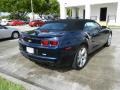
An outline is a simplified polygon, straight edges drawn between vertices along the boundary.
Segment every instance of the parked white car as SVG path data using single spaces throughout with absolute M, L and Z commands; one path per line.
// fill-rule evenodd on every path
M 0 23 L 0 25 L 7 26 L 5 25 L 9 25 L 7 24 L 12 20 L 2 19 Z
M 12 38 L 16 39 L 19 38 L 20 34 L 20 31 L 16 30 L 18 29 L 7 27 L 0 25 L 0 39 L 8 38 Z

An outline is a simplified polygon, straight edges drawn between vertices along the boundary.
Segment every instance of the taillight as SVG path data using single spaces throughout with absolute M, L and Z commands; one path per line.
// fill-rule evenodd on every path
M 50 45 L 49 44 L 49 41 L 47 40 L 42 40 L 41 43 L 41 45 L 46 46 Z
M 58 41 L 50 41 L 50 45 L 53 46 L 57 46 L 58 45 Z
M 53 47 L 58 46 L 58 41 L 54 40 L 42 40 L 41 43 L 42 46 L 55 46 Z

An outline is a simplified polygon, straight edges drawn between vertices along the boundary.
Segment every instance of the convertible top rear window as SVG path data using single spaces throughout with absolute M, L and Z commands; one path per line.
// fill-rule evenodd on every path
M 86 22 L 85 20 L 59 20 L 55 21 L 52 21 L 48 22 L 41 27 L 37 29 L 40 30 L 46 30 L 53 31 L 54 30 L 59 31 L 63 30 L 64 31 L 72 31 L 83 30 L 84 26 Z
M 48 23 L 39 28 L 41 30 L 62 30 L 68 25 L 64 23 Z

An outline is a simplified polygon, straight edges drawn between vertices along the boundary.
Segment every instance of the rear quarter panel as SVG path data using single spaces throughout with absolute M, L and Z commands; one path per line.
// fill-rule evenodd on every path
M 75 48 L 74 49 L 74 50 L 78 50 L 76 49 L 79 48 L 80 44 L 81 44 L 85 41 L 82 34 L 81 35 L 81 31 L 69 31 L 69 33 L 68 31 L 64 37 L 63 37 L 61 41 L 60 48 L 71 47 Z

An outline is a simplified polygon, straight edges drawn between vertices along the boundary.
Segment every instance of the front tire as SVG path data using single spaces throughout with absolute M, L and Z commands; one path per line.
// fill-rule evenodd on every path
M 107 47 L 109 47 L 111 45 L 112 35 L 113 34 L 109 34 L 107 41 L 105 45 Z
M 86 46 L 84 46 L 84 45 L 80 47 L 75 56 L 74 61 L 72 67 L 75 69 L 79 70 L 83 68 L 84 68 L 84 67 L 86 64 L 88 60 L 88 54 Z

